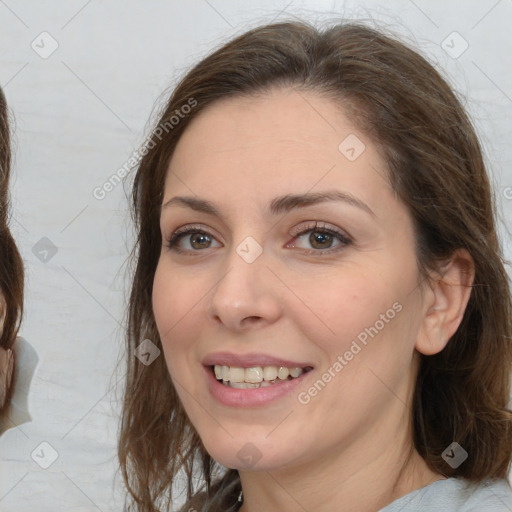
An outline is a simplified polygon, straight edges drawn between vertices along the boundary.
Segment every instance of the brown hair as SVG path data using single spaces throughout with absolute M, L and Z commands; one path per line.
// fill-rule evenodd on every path
M 218 469 L 188 419 L 174 389 L 163 356 L 147 368 L 133 357 L 135 348 L 146 337 L 161 347 L 152 310 L 152 284 L 161 249 L 159 218 L 167 167 L 181 136 L 191 121 L 210 104 L 227 97 L 264 93 L 275 87 L 288 87 L 315 92 L 349 107 L 350 117 L 358 127 L 372 138 L 387 162 L 390 182 L 398 196 L 408 208 L 415 225 L 418 267 L 425 278 L 460 247 L 467 250 L 475 261 L 475 281 L 462 323 L 442 353 L 421 357 L 413 404 L 414 446 L 433 471 L 478 482 L 491 477 L 506 478 L 512 455 L 512 411 L 508 410 L 512 362 L 511 301 L 508 280 L 496 233 L 494 204 L 479 142 L 469 118 L 448 84 L 428 61 L 394 37 L 359 23 L 340 23 L 320 31 L 306 22 L 295 21 L 258 27 L 229 42 L 197 64 L 178 84 L 157 122 L 162 125 L 192 97 L 197 106 L 162 136 L 141 160 L 135 178 L 132 194 L 137 240 L 134 252 L 135 269 L 128 311 L 128 368 L 119 445 L 120 464 L 131 500 L 139 511 L 155 511 L 160 504 L 172 502 L 172 486 L 180 469 L 187 477 L 187 498 L 193 494 L 194 461 L 199 462 L 207 494 L 214 496 L 213 470 Z M 469 453 L 469 458 L 457 468 L 451 468 L 440 455 L 455 440 Z M 237 470 L 228 470 L 220 485 L 233 488 L 228 501 L 234 503 L 240 489 Z M 209 510 L 226 510 L 228 503 L 224 503 Z
M 7 105 L 3 91 L 0 88 L 0 233 L 0 315 L 3 319 L 0 323 L 0 347 L 6 350 L 12 349 L 18 332 L 23 312 L 23 289 L 24 277 L 23 264 L 15 242 L 9 229 L 9 193 L 8 193 L 11 159 L 10 138 Z M 0 411 L 7 409 L 12 388 L 2 391 L 2 396 L 5 392 L 5 401 L 0 404 Z M 6 380 L 12 380 L 13 374 Z M 0 373 L 7 370 L 0 368 Z

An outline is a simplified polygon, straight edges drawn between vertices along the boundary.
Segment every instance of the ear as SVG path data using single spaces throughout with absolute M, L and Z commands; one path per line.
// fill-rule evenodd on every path
M 473 259 L 467 250 L 459 249 L 443 264 L 432 283 L 426 284 L 424 288 L 424 302 L 423 321 L 419 330 L 415 348 L 424 355 L 431 355 L 441 352 L 458 328 L 461 322 L 470 297 L 475 273 Z

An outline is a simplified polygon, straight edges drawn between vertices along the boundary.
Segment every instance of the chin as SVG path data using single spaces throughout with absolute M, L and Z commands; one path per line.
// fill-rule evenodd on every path
M 283 443 L 276 437 L 277 444 L 267 439 L 262 434 L 261 438 L 249 437 L 244 438 L 240 437 L 230 439 L 223 443 L 215 439 L 211 439 L 203 443 L 207 451 L 213 459 L 223 466 L 232 469 L 251 471 L 267 471 L 282 468 L 291 463 L 291 458 L 292 448 Z

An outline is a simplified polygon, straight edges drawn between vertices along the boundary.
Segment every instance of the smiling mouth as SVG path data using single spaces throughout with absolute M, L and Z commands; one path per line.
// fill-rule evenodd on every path
M 219 365 L 214 365 L 210 367 L 218 382 L 222 383 L 224 386 L 238 389 L 261 388 L 270 386 L 298 378 L 303 374 L 312 370 L 311 365 L 304 368 L 296 367 L 293 368 L 272 366 L 256 366 L 247 368 Z

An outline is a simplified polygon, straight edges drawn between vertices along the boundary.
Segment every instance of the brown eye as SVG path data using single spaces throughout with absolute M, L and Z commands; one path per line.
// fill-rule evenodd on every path
M 309 237 L 309 242 L 311 246 L 317 249 L 323 249 L 330 248 L 333 242 L 333 236 L 330 234 L 325 232 L 313 231 Z
M 323 223 L 315 222 L 296 234 L 293 242 L 289 246 L 305 250 L 309 254 L 316 254 L 320 255 L 339 250 L 351 245 L 352 241 L 347 235 L 342 232 L 329 227 L 325 227 Z
M 208 235 L 204 233 L 195 233 L 191 235 L 190 236 L 190 245 L 195 249 L 199 249 L 208 248 L 211 243 L 211 237 Z
M 173 251 L 191 254 L 202 250 L 221 246 L 212 235 L 205 231 L 194 227 L 189 227 L 187 228 L 183 228 L 174 233 L 168 241 L 167 246 Z M 217 245 L 213 245 L 213 243 L 217 243 Z

